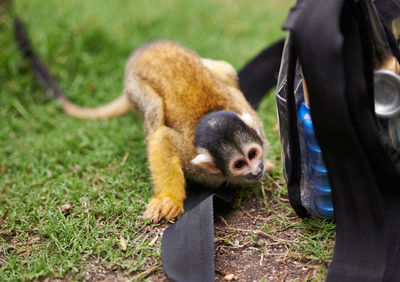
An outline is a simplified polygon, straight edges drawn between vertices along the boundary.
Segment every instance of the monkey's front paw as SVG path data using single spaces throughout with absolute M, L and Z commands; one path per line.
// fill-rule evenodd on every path
M 148 204 L 146 210 L 143 214 L 143 218 L 150 219 L 148 223 L 157 223 L 163 218 L 170 220 L 179 216 L 183 213 L 184 209 L 183 208 L 183 203 L 180 203 L 176 200 L 169 197 L 163 196 L 158 196 L 152 198 Z

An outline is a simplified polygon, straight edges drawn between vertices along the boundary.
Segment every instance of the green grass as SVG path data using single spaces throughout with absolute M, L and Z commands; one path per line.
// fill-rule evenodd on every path
M 21 0 L 15 2 L 12 11 L 0 15 L 0 217 L 8 210 L 8 216 L 0 229 L 0 281 L 28 280 L 49 277 L 67 277 L 80 280 L 85 272 L 87 261 L 96 260 L 114 269 L 121 269 L 133 273 L 143 271 L 147 263 L 160 257 L 159 247 L 148 246 L 154 235 L 145 230 L 145 224 L 139 217 L 151 195 L 152 190 L 145 152 L 144 135 L 140 116 L 133 114 L 114 119 L 95 121 L 82 121 L 66 116 L 33 77 L 29 64 L 23 60 L 13 41 L 12 15 L 17 15 L 25 21 L 35 48 L 69 98 L 80 105 L 95 106 L 111 100 L 120 94 L 125 63 L 132 50 L 145 42 L 162 39 L 175 40 L 194 50 L 203 57 L 226 60 L 238 69 L 263 48 L 284 35 L 281 28 L 291 3 L 287 1 L 273 0 L 229 1 L 225 0 L 181 1 L 71 0 L 67 1 Z M 274 99 L 272 94 L 261 106 L 260 113 L 266 125 L 267 136 L 271 142 L 271 157 L 277 161 L 278 167 L 274 172 L 274 177 L 281 178 L 278 134 L 273 129 L 276 122 Z M 119 239 L 121 235 L 127 240 L 127 251 L 120 250 Z M 71 204 L 73 209 L 64 214 L 60 209 L 63 204 Z M 310 231 L 310 224 L 304 223 L 304 228 Z

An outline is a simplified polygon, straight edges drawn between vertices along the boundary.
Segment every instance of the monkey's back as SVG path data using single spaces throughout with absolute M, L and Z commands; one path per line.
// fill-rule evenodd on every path
M 127 68 L 148 85 L 153 88 L 163 101 L 164 119 L 166 125 L 179 131 L 183 128 L 189 128 L 193 130 L 201 118 L 205 115 L 214 111 L 227 109 L 231 99 L 225 86 L 221 83 L 212 75 L 211 71 L 204 66 L 199 56 L 193 52 L 176 43 L 166 41 L 152 43 L 145 45 L 137 50 L 132 56 Z

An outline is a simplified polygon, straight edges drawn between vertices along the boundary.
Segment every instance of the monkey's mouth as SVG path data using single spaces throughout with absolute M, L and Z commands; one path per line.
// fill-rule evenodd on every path
M 246 179 L 251 182 L 255 182 L 262 178 L 262 177 L 264 174 L 264 173 L 262 170 L 261 172 L 255 175 L 252 174 L 246 175 Z
M 247 180 L 251 182 L 255 182 L 262 178 L 262 175 L 263 177 L 265 171 L 263 169 L 261 172 L 255 175 L 251 174 L 249 174 L 245 176 Z
M 259 169 L 258 173 L 254 174 L 250 173 L 245 176 L 246 179 L 251 182 L 255 182 L 262 178 L 265 172 L 265 167 L 262 162 L 261 164 L 260 162 Z

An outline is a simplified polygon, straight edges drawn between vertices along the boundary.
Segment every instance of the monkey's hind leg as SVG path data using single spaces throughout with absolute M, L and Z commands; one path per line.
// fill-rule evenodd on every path
M 155 223 L 159 222 L 162 218 L 169 220 L 179 216 L 183 213 L 183 202 L 185 198 L 185 181 L 180 159 L 176 149 L 176 142 L 181 137 L 177 132 L 170 128 L 165 126 L 161 126 L 153 133 L 149 140 L 148 146 L 149 160 L 154 186 L 154 196 L 150 201 L 143 215 L 145 218 L 149 218 L 151 222 Z
M 163 102 L 160 96 L 154 91 L 152 87 L 147 84 L 138 77 L 132 74 L 133 75 L 129 75 L 125 82 L 125 94 L 130 100 L 134 108 L 143 116 L 145 125 L 146 134 L 146 138 L 147 144 L 149 138 L 160 126 L 164 124 Z

